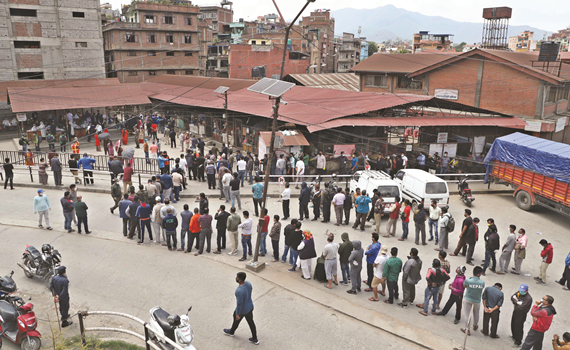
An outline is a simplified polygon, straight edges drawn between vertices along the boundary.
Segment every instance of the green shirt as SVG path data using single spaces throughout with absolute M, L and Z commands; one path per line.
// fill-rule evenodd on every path
M 309 155 L 305 155 L 303 159 L 305 166 L 306 170 L 308 168 L 309 164 Z
M 77 217 L 86 217 L 87 215 L 87 210 L 88 208 L 85 202 L 78 202 L 80 201 L 73 203 L 75 210 L 75 214 L 76 212 Z
M 383 277 L 387 278 L 388 281 L 393 282 L 397 282 L 400 273 L 402 269 L 402 261 L 400 258 L 396 257 L 390 257 L 386 262 L 384 266 L 383 275 Z
M 241 224 L 241 219 L 239 215 L 237 214 L 232 214 L 228 217 L 227 222 L 227 230 L 233 232 L 239 231 L 238 230 L 238 225 Z
M 464 281 L 465 288 L 465 299 L 470 302 L 475 303 L 481 303 L 481 297 L 485 286 L 485 282 L 478 277 L 474 276 Z

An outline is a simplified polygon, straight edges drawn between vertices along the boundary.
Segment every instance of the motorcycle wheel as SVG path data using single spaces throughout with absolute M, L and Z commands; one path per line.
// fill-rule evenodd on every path
M 23 265 L 29 269 L 30 267 L 29 261 L 26 257 L 23 262 Z M 29 271 L 23 270 L 25 274 L 25 276 L 29 278 L 33 278 L 34 276 L 34 274 L 27 272 Z
M 25 337 L 22 339 L 21 346 L 21 350 L 39 350 L 41 347 L 41 342 L 40 338 L 36 337 Z
M 44 278 L 44 281 L 46 288 L 50 288 L 51 281 L 53 278 L 55 274 L 54 271 L 49 271 Z
M 472 205 L 472 201 L 471 199 L 467 199 L 466 198 L 465 203 L 468 207 L 471 207 Z

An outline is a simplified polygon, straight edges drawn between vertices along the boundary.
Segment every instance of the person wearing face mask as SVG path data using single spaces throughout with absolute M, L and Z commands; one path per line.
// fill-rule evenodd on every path
M 499 260 L 500 270 L 495 273 L 499 274 L 503 274 L 507 273 L 509 264 L 510 262 L 512 253 L 515 246 L 516 240 L 516 233 L 515 235 L 516 226 L 512 224 L 509 227 L 509 235 L 506 241 L 501 250 L 501 254 Z
M 515 253 L 514 261 L 515 265 L 510 272 L 519 276 L 522 264 L 522 263 L 526 256 L 526 247 L 528 242 L 528 238 L 526 235 L 525 229 L 523 228 L 518 230 L 519 235 L 516 240 L 514 249 Z
M 554 301 L 553 297 L 549 295 L 545 295 L 541 300 L 536 301 L 534 306 L 532 306 L 530 313 L 533 318 L 533 323 L 531 329 L 528 333 L 520 350 L 541 349 L 544 337 L 544 333 L 550 328 L 554 316 L 557 313 L 555 309 L 552 305 Z
M 524 325 L 529 311 L 532 305 L 533 300 L 531 296 L 528 292 L 529 288 L 527 284 L 521 284 L 517 292 L 512 295 L 511 300 L 513 304 L 514 308 L 512 315 L 511 322 L 511 338 L 516 346 L 521 346 L 524 333 Z
M 231 329 L 222 329 L 225 335 L 233 337 L 242 319 L 245 318 L 251 330 L 252 337 L 248 340 L 258 346 L 259 342 L 257 336 L 257 332 L 255 323 L 253 319 L 253 312 L 254 306 L 252 300 L 252 286 L 250 282 L 246 280 L 246 272 L 237 272 L 236 281 L 239 285 L 235 291 L 236 301 L 236 307 L 233 314 L 233 323 Z
M 466 243 L 468 246 L 467 254 L 466 257 L 466 261 L 469 265 L 473 266 L 473 255 L 476 243 L 478 240 L 478 225 L 480 221 L 479 218 L 474 218 L 472 224 L 467 231 L 466 236 Z
M 318 155 L 317 155 L 316 159 L 317 165 L 316 163 L 317 173 L 319 175 L 324 175 L 325 173 L 326 163 L 326 159 L 322 151 L 319 151 Z
M 462 226 L 461 233 L 459 237 L 459 241 L 457 246 L 454 252 L 449 255 L 452 256 L 456 256 L 460 254 L 464 256 L 466 255 L 466 247 L 467 249 L 466 241 L 467 233 L 468 229 L 472 226 L 473 220 L 471 217 L 471 210 L 466 208 L 464 214 L 465 218 L 463 221 Z
M 498 234 L 496 225 L 492 222 L 488 227 L 487 233 L 485 235 L 487 238 L 485 244 L 485 258 L 483 268 L 483 276 L 485 276 L 486 271 L 490 264 L 490 261 L 492 261 L 492 265 L 490 269 L 492 272 L 496 272 L 496 262 L 495 251 L 500 248 L 500 239 Z

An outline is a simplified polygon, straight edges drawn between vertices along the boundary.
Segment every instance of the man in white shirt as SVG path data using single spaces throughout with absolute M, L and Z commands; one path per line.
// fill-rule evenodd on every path
M 249 247 L 249 255 L 252 256 L 252 249 L 251 236 L 253 223 L 251 218 L 249 218 L 249 211 L 243 211 L 244 222 L 243 222 L 237 226 L 242 229 L 242 239 L 243 257 L 238 260 L 241 261 L 245 261 L 247 257 Z
M 325 174 L 326 164 L 326 159 L 322 151 L 319 151 L 318 155 L 316 157 L 316 162 L 317 174 L 319 175 L 323 175 Z
M 279 158 L 276 163 L 277 173 L 277 175 L 281 175 L 280 176 L 285 174 L 286 166 L 286 162 L 285 158 L 283 154 L 282 153 L 279 157 Z
M 401 155 L 402 163 L 403 168 L 407 168 L 408 159 L 404 152 L 403 151 Z
M 237 163 L 238 177 L 240 181 L 241 185 L 241 187 L 244 187 L 244 181 L 246 170 L 247 163 L 244 159 L 244 157 L 241 157 L 239 161 Z
M 372 284 L 373 285 L 374 300 L 378 300 L 378 287 L 381 283 L 382 287 L 382 291 L 379 293 L 384 296 L 385 292 L 386 283 L 384 279 L 382 278 L 383 276 L 384 265 L 389 258 L 387 255 L 388 250 L 386 245 L 382 245 L 380 252 L 374 262 L 373 267 L 375 268 L 374 272 L 374 276 Z
M 189 174 L 188 171 L 188 165 L 184 154 L 181 154 L 180 157 L 180 167 L 183 169 L 185 177 Z M 183 188 L 186 189 L 186 184 L 184 180 L 183 183 Z
M 224 196 L 226 200 L 226 204 L 230 202 L 230 183 L 233 178 L 233 177 L 229 170 L 223 175 L 222 179 L 222 183 Z
M 343 214 L 344 202 L 346 198 L 345 194 L 342 192 L 342 188 L 339 187 L 337 192 L 334 196 L 332 201 L 335 209 L 335 213 L 337 221 L 337 223 L 335 223 L 335 226 L 340 226 L 342 223 L 343 218 Z
M 283 219 L 281 220 L 287 220 L 289 217 L 290 213 L 289 209 L 290 203 L 291 190 L 289 187 L 289 182 L 285 182 L 285 189 L 282 193 L 281 195 L 283 214 Z
M 176 171 L 175 170 L 172 174 L 173 185 L 174 191 L 174 199 L 173 203 L 177 203 L 178 200 L 179 202 L 179 194 L 182 189 L 182 184 L 183 180 L 184 180 L 180 170 Z
M 299 185 L 298 184 L 304 182 L 304 178 L 305 164 L 303 160 L 301 159 L 299 159 L 296 163 L 296 174 L 297 176 L 296 181 L 297 183 L 296 189 L 299 189 Z
M 161 219 L 164 219 L 168 214 L 167 215 L 167 210 L 170 209 L 172 210 L 172 215 L 176 216 L 177 214 L 176 210 L 170 203 L 170 199 L 166 198 L 164 200 L 164 205 L 160 210 L 160 215 Z
M 437 246 L 439 242 L 438 231 L 438 225 L 439 219 L 441 215 L 441 209 L 437 206 L 437 202 L 436 201 L 432 201 L 430 206 L 429 209 L 429 229 L 430 237 L 429 241 L 433 241 L 434 239 L 433 233 L 432 232 L 432 228 L 435 232 L 435 243 Z

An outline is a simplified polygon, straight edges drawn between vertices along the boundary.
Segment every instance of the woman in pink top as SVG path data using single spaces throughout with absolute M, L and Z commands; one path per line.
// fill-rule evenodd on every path
M 528 235 L 527 237 L 524 228 L 520 228 L 518 232 L 519 234 L 515 244 L 515 252 L 514 257 L 515 267 L 510 272 L 519 276 L 520 272 L 521 266 L 526 254 L 526 248 L 528 240 Z

